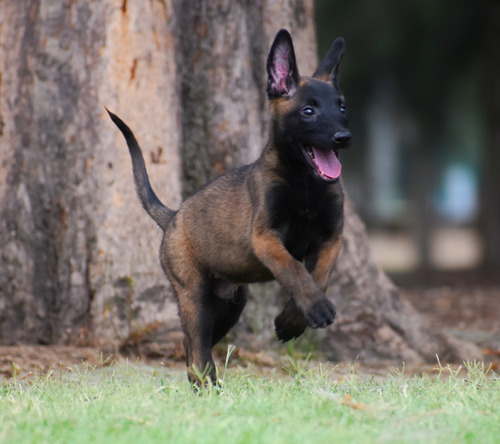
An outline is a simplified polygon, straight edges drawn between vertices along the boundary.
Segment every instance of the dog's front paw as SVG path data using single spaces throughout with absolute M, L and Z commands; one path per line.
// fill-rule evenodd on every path
M 336 315 L 336 310 L 334 305 L 324 296 L 314 302 L 305 313 L 306 320 L 309 326 L 313 328 L 323 328 L 333 323 Z
M 290 300 L 282 311 L 275 319 L 275 329 L 278 339 L 285 342 L 298 337 L 302 335 L 307 327 L 307 323 L 301 311 L 296 306 L 294 301 Z
M 274 321 L 274 326 L 276 331 L 276 335 L 280 341 L 284 342 L 288 342 L 292 339 L 297 338 L 304 332 L 307 326 L 304 318 L 291 321 L 285 318 L 282 312 Z

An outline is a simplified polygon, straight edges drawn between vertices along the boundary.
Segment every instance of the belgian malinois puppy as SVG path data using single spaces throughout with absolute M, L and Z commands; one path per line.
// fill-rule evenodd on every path
M 217 379 L 211 350 L 238 321 L 246 302 L 246 284 L 276 279 L 290 295 L 290 299 L 275 320 L 275 327 L 278 338 L 284 341 L 300 336 L 307 327 L 322 328 L 332 324 L 336 313 L 334 307 L 325 295 L 330 273 L 339 253 L 343 223 L 343 191 L 339 179 L 341 172 L 339 150 L 347 147 L 351 137 L 347 125 L 346 106 L 338 84 L 338 66 L 344 50 L 344 41 L 340 38 L 335 41 L 312 77 L 299 77 L 292 40 L 287 30 L 280 30 L 274 39 L 267 61 L 268 84 L 267 91 L 270 102 L 270 138 L 259 159 L 251 164 L 231 171 L 211 182 L 183 203 L 179 210 L 175 211 L 164 206 L 151 188 L 141 150 L 132 132 L 124 122 L 111 112 L 110 117 L 124 135 L 132 158 L 134 178 L 138 194 L 144 208 L 164 232 L 160 253 L 161 264 L 175 290 L 183 330 L 189 380 L 196 384 L 204 384 L 199 375 L 208 376 L 214 383 Z

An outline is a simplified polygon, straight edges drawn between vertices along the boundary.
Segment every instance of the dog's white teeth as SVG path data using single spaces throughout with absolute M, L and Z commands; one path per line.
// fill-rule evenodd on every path
M 313 151 L 311 147 L 309 146 L 308 145 L 306 149 L 308 154 L 311 158 L 313 161 L 315 158 L 315 156 Z

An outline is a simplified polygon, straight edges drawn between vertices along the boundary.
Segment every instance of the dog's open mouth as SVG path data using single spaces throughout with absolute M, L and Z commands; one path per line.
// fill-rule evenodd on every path
M 309 145 L 303 145 L 301 147 L 307 160 L 315 170 L 320 177 L 322 179 L 326 181 L 335 181 L 340 177 L 342 166 L 339 160 L 339 154 L 338 150 L 329 150 L 323 151 Z

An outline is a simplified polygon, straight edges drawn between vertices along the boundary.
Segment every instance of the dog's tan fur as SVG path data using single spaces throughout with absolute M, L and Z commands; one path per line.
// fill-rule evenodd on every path
M 131 131 L 116 115 L 110 114 L 125 136 L 131 153 L 139 196 L 148 212 L 164 231 L 160 254 L 162 267 L 173 285 L 179 306 L 179 312 L 184 333 L 189 379 L 202 385 L 200 374 L 204 372 L 215 382 L 215 368 L 211 353 L 212 348 L 238 320 L 246 300 L 245 284 L 276 279 L 291 296 L 275 323 L 278 337 L 284 341 L 300 335 L 306 327 L 325 327 L 333 322 L 335 309 L 325 296 L 329 276 L 340 250 L 343 219 L 342 211 L 343 195 L 340 183 L 337 179 L 326 180 L 318 176 L 307 162 L 302 144 L 306 143 L 330 153 L 343 147 L 350 137 L 342 111 L 338 111 L 336 101 L 343 101 L 337 82 L 336 74 L 343 49 L 343 41 L 335 43 L 312 78 L 298 76 L 291 39 L 286 31 L 279 32 L 271 49 L 268 64 L 271 125 L 270 140 L 259 159 L 252 164 L 229 172 L 210 183 L 184 202 L 177 212 L 164 207 L 151 189 L 140 149 Z M 321 118 L 320 122 L 305 116 L 304 107 L 313 107 Z

